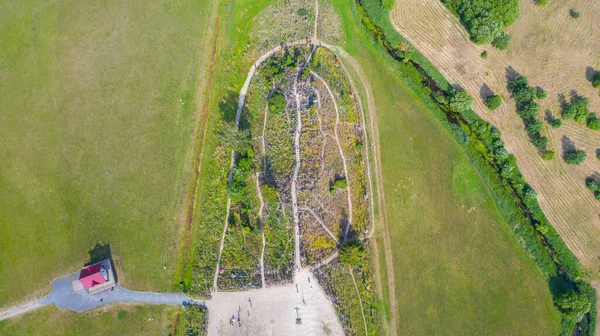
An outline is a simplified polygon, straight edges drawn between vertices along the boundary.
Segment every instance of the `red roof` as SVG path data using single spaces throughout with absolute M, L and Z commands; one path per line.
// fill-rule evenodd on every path
M 96 264 L 87 267 L 81 270 L 79 277 L 79 279 L 83 285 L 86 290 L 97 285 L 104 283 L 106 281 L 100 272 L 102 265 L 100 264 Z

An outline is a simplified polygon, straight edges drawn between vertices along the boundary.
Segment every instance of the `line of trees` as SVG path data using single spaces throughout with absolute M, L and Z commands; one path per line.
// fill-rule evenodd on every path
M 544 159 L 551 159 L 554 153 L 548 154 L 545 153 L 552 152 L 547 150 L 548 138 L 540 134 L 543 127 L 543 123 L 535 118 L 540 113 L 540 105 L 534 100 L 539 98 L 538 92 L 546 92 L 542 90 L 539 91 L 528 85 L 527 77 L 520 75 L 508 81 L 508 87 L 516 103 L 517 112 L 525 124 L 525 129 L 532 143 L 541 152 Z

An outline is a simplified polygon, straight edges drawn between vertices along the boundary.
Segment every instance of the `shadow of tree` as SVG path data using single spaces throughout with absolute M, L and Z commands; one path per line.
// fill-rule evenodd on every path
M 572 151 L 576 149 L 575 143 L 570 139 L 566 136 L 563 136 L 561 139 L 561 145 L 562 155 L 564 156 L 567 152 Z
M 490 87 L 485 83 L 483 83 L 480 89 L 480 97 L 484 99 L 489 96 L 493 95 L 494 94 Z

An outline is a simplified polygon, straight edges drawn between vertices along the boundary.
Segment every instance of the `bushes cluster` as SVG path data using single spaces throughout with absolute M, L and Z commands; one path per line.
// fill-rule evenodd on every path
M 548 138 L 540 134 L 543 126 L 542 122 L 536 119 L 537 114 L 540 112 L 540 105 L 534 101 L 538 96 L 538 90 L 528 85 L 527 78 L 524 76 L 520 75 L 508 81 L 508 86 L 509 90 L 516 102 L 517 112 L 524 122 L 526 131 L 532 143 L 543 153 L 547 151 L 546 147 L 548 143 Z
M 510 40 L 510 36 L 504 33 L 504 29 L 516 21 L 519 17 L 519 4 L 518 0 L 441 0 L 449 9 L 457 14 L 469 32 L 472 40 L 478 44 L 492 43 L 496 47 L 502 50 L 506 49 Z
M 578 261 L 546 218 L 540 207 L 534 190 L 528 186 L 517 166 L 515 157 L 507 152 L 500 138 L 500 132 L 480 118 L 470 108 L 457 113 L 457 100 L 468 101 L 462 93 L 456 98 L 456 91 L 445 89 L 450 86 L 446 81 L 437 79 L 439 74 L 426 63 L 424 67 L 410 59 L 400 57 L 397 50 L 393 48 L 382 31 L 368 16 L 372 9 L 381 16 L 382 4 L 379 0 L 355 0 L 358 14 L 366 29 L 379 42 L 380 50 L 391 56 L 390 63 L 404 78 L 409 86 L 415 90 L 431 108 L 432 113 L 447 127 L 458 142 L 463 145 L 471 160 L 488 186 L 493 197 L 521 244 L 545 276 L 551 289 L 555 303 L 563 316 L 562 334 L 571 335 L 577 323 L 579 335 L 594 335 L 596 314 L 595 304 L 596 298 L 595 290 L 588 284 L 580 280 L 581 275 Z M 529 87 L 524 78 L 513 83 L 515 100 L 522 105 L 521 114 L 534 117 L 539 111 L 539 106 L 533 100 L 537 97 L 535 89 Z M 590 303 L 589 313 L 583 313 L 586 309 L 578 310 L 578 314 L 572 314 L 563 298 L 565 293 L 580 294 Z M 578 325 L 576 320 L 583 314 L 584 318 Z M 546 151 L 543 155 L 554 156 L 553 152 Z M 556 287 L 557 278 L 564 286 Z M 533 132 L 539 125 L 530 126 Z M 457 0 L 446 2 L 465 3 Z M 454 97 L 454 105 L 449 106 Z

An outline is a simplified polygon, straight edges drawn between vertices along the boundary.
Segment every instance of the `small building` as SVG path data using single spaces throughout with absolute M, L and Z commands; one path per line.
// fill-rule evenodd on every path
M 111 265 L 110 259 L 106 259 L 100 262 L 85 267 L 80 270 L 78 274 L 77 279 L 72 282 L 73 290 L 77 292 L 85 289 L 90 294 L 94 294 L 113 287 L 116 284 L 114 274 Z

